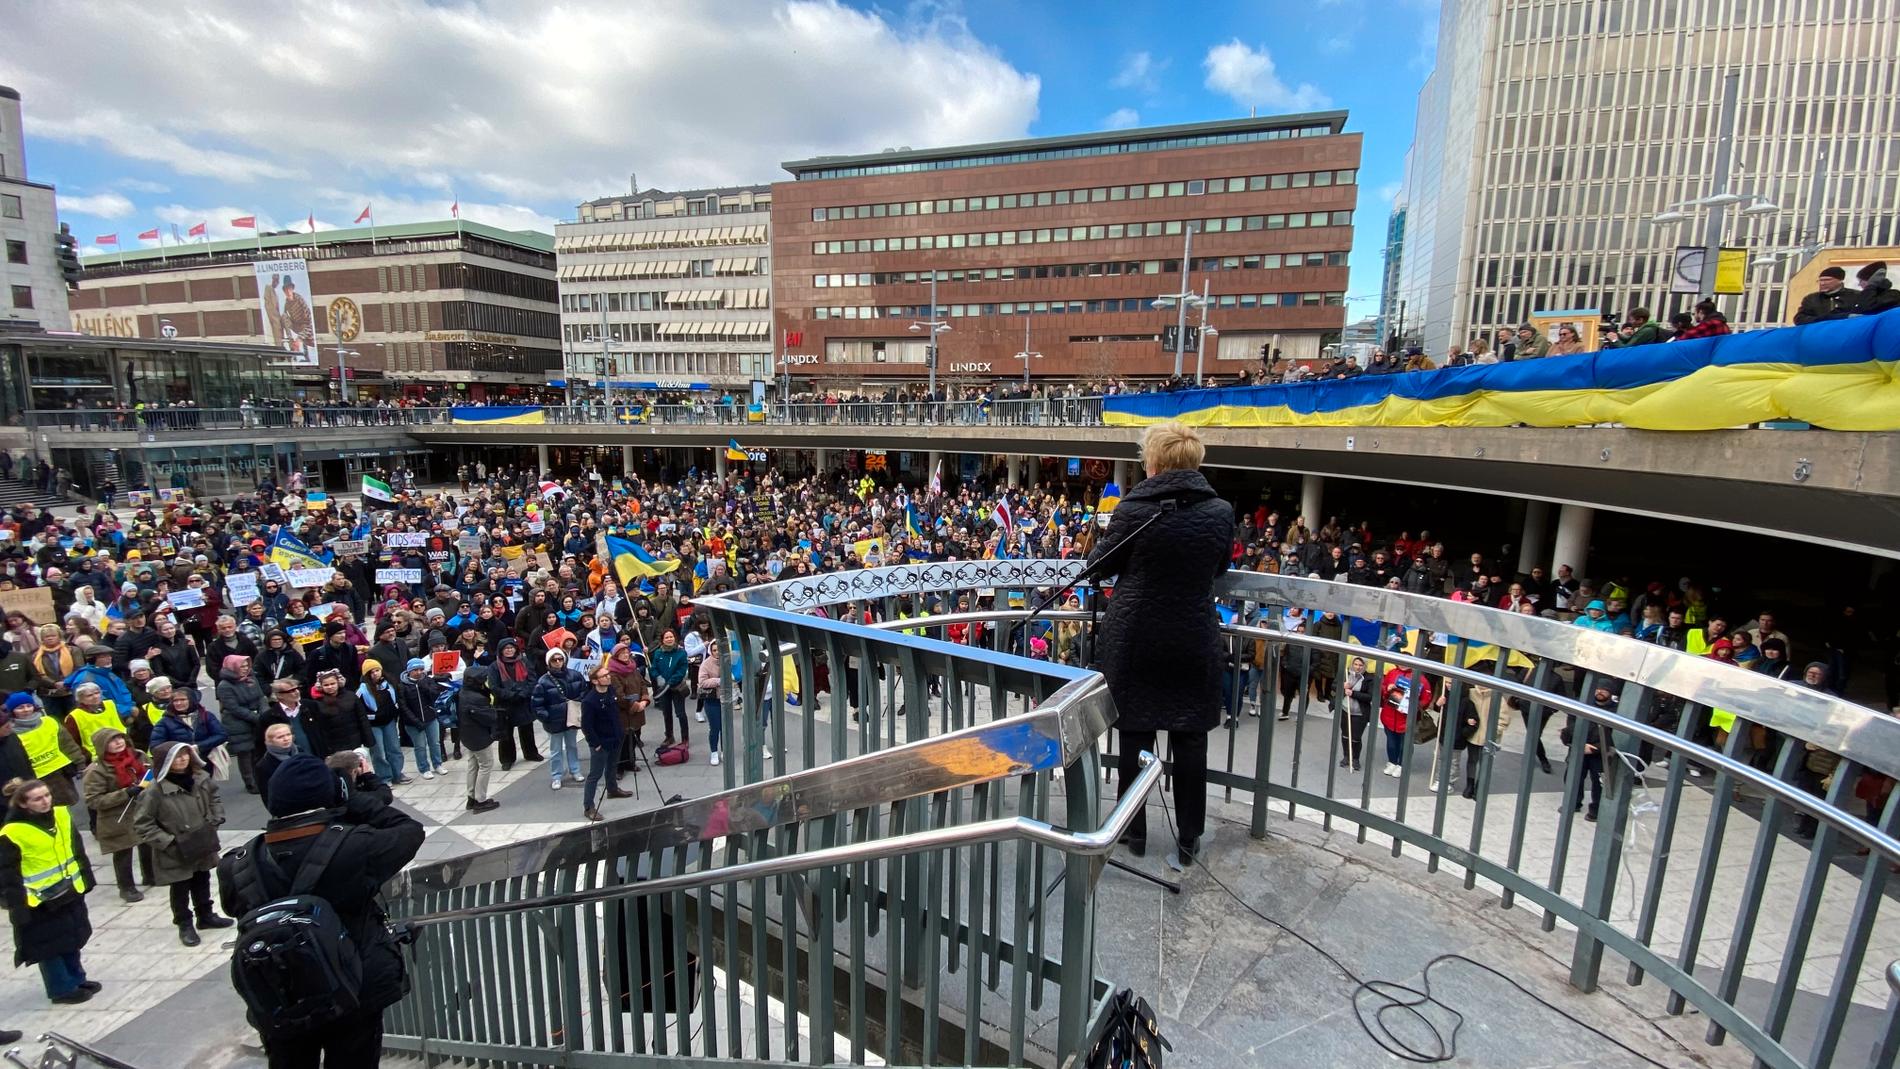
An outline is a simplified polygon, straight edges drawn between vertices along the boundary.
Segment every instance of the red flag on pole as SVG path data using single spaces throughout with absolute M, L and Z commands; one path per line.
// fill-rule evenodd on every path
M 200 223 L 193 226 L 187 231 L 187 236 L 199 237 L 206 236 L 207 232 L 207 224 L 201 221 Z
M 94 244 L 102 246 L 109 245 L 118 245 L 118 239 L 116 233 L 94 237 Z
M 452 204 L 451 213 L 453 217 L 459 219 L 459 198 Z
M 231 219 L 229 225 L 235 228 L 247 228 L 256 230 L 256 216 L 245 216 Z
M 308 224 L 309 232 L 313 234 L 317 231 L 314 222 L 314 214 L 312 211 L 308 218 Z
M 138 234 L 139 240 L 158 240 L 160 236 L 160 232 L 159 228 L 155 227 L 151 229 Z
M 359 224 L 371 218 L 371 205 L 366 204 L 362 212 L 356 217 L 355 222 Z

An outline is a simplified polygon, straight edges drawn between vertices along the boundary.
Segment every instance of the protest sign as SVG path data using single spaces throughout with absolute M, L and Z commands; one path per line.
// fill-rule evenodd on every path
M 259 569 L 259 573 L 264 579 L 281 583 L 286 582 L 286 574 L 279 564 L 272 563 L 263 563 Z
M 334 553 L 339 556 L 355 556 L 367 553 L 370 542 L 366 539 L 340 539 L 329 543 Z
M 126 495 L 127 504 L 135 508 L 141 508 L 148 507 L 156 501 L 156 495 L 150 490 L 127 490 Z
M 59 623 L 55 616 L 51 589 L 46 587 L 0 591 L 0 614 L 19 611 L 31 622 L 37 624 Z
M 200 608 L 206 604 L 206 599 L 202 589 L 188 589 L 179 591 L 169 592 L 166 596 L 168 601 L 174 610 L 180 610 Z
M 384 541 L 387 546 L 404 548 L 425 546 L 428 542 L 428 532 L 419 532 L 392 531 L 385 534 Z
M 455 544 L 458 551 L 466 556 L 478 556 L 482 551 L 482 539 L 480 535 L 464 535 L 457 538 Z
M 536 518 L 528 522 L 527 529 L 529 533 L 538 535 L 544 533 L 546 529 L 546 521 L 540 518 Z
M 258 574 L 250 572 L 228 574 L 226 581 L 226 586 L 231 607 L 240 608 L 260 599 L 258 588 Z
M 285 624 L 286 635 L 299 646 L 308 646 L 321 640 L 322 621 L 313 618 Z
M 305 496 L 304 505 L 307 510 L 316 511 L 327 509 L 329 505 L 329 500 L 326 491 L 307 491 Z
M 328 567 L 302 568 L 288 570 L 288 585 L 297 588 L 315 588 L 324 586 L 336 575 L 336 569 Z
M 431 653 L 431 675 L 453 675 L 461 666 L 461 657 L 458 652 L 450 650 Z
M 375 571 L 375 581 L 379 587 L 390 584 L 418 584 L 422 582 L 422 573 L 421 569 L 397 568 L 380 568 Z

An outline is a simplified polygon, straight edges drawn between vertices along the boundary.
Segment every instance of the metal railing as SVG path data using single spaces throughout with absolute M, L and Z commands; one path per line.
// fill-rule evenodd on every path
M 450 423 L 450 409 L 437 408 L 313 405 L 300 408 L 269 406 L 234 408 L 148 407 L 144 409 L 39 409 L 26 413 L 27 425 L 38 430 L 78 432 L 117 432 L 147 434 L 174 434 L 207 431 L 358 429 L 384 427 L 392 428 Z
M 388 1015 L 387 1047 L 435 1057 L 529 1065 L 650 1065 L 656 1058 L 834 1064 L 1064 1064 L 1096 1033 L 1110 992 L 1094 975 L 1093 889 L 1103 855 L 1141 804 L 1138 790 L 1102 820 L 1096 743 L 1114 716 L 1100 675 L 898 634 L 886 634 L 727 599 L 706 600 L 728 641 L 740 650 L 740 683 L 727 687 L 729 741 L 726 791 L 594 826 L 408 870 L 389 887 L 392 918 L 415 934 L 413 991 Z M 789 672 L 817 681 L 811 649 L 835 649 L 841 676 L 851 657 L 863 657 L 866 699 L 859 718 L 820 724 Z M 954 724 L 896 696 L 917 696 L 929 677 L 980 680 L 997 703 Z M 789 659 L 765 652 L 793 633 L 804 651 Z
M 1428 870 L 1458 866 L 1466 888 L 1485 880 L 1506 907 L 1533 906 L 1545 931 L 1571 929 L 1570 980 L 1582 992 L 1599 988 L 1605 951 L 1625 959 L 1624 984 L 1660 981 L 1668 1014 L 1703 1013 L 1711 1045 L 1733 1035 L 1763 1065 L 1786 1069 L 1893 1063 L 1900 1046 L 1900 965 L 1881 961 L 1900 941 L 1891 873 L 1900 862 L 1900 790 L 1859 816 L 1849 811 L 1863 776 L 1900 777 L 1900 722 L 1815 689 L 1788 685 L 1732 666 L 1561 622 L 1400 592 L 1254 573 L 1229 573 L 1216 589 L 1238 620 L 1223 627 L 1229 652 L 1228 715 L 1211 750 L 1210 782 L 1229 799 L 1249 803 L 1251 832 L 1264 838 L 1272 817 L 1312 819 L 1420 856 Z M 995 561 L 912 565 L 814 577 L 747 589 L 727 599 L 797 613 L 831 612 L 848 601 L 882 609 L 882 628 L 961 637 L 965 644 L 1001 648 L 1021 642 L 1009 633 L 1035 595 L 1076 575 L 1078 561 Z M 1386 733 L 1379 720 L 1383 677 L 1394 669 L 1428 680 L 1440 726 L 1476 709 L 1478 732 L 1445 729 L 1429 744 L 1409 730 Z M 782 656 L 837 658 L 850 629 L 811 617 L 757 634 Z M 1089 614 L 1072 608 L 1034 626 L 1078 659 L 1089 659 Z M 1377 689 L 1356 708 L 1345 684 L 1350 658 L 1361 657 Z M 1562 716 L 1556 767 L 1542 771 L 1548 722 Z M 1324 625 L 1333 638 L 1289 628 L 1289 609 Z M 1873 1050 L 1842 1048 L 1851 1015 Z M 1382 777 L 1378 755 L 1390 735 L 1397 773 Z M 1400 708 L 1408 725 L 1419 723 L 1421 687 Z M 1452 787 L 1451 769 L 1463 757 L 1469 793 Z M 1596 704 L 1599 682 L 1621 692 L 1613 706 Z M 937 615 L 897 620 L 902 603 Z M 1277 695 L 1288 720 L 1270 715 Z

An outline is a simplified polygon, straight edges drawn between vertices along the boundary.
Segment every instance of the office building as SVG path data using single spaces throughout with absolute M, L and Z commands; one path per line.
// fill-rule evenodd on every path
M 771 187 L 764 185 L 680 191 L 639 190 L 636 183 L 631 193 L 580 204 L 578 221 L 556 226 L 562 339 L 569 379 L 582 394 L 612 380 L 618 388 L 732 388 L 771 377 Z
M 482 400 L 538 394 L 560 367 L 557 291 L 552 236 L 452 220 L 266 236 L 256 239 L 172 244 L 85 259 L 86 275 L 73 299 L 76 329 L 100 336 L 274 345 L 284 350 L 291 387 L 301 397 L 336 393 L 339 351 L 356 397 L 410 396 Z
M 5 249 L 0 261 L 0 329 L 71 330 L 67 287 L 56 257 L 57 218 L 54 187 L 28 180 L 20 94 L 9 87 L 0 86 L 0 246 Z
M 1740 293 L 1717 296 L 1732 325 L 1744 329 L 1784 322 L 1782 279 L 1800 266 L 1813 243 L 1879 246 L 1900 243 L 1900 130 L 1894 109 L 1894 56 L 1900 53 L 1900 0 L 1800 5 L 1761 0 L 1586 4 L 1554 0 L 1446 0 L 1441 9 L 1436 66 L 1418 97 L 1416 129 L 1402 198 L 1407 211 L 1399 287 L 1407 336 L 1436 352 L 1522 321 L 1537 310 L 1592 309 L 1618 317 L 1641 305 L 1663 319 L 1697 301 L 1698 294 L 1671 292 L 1677 246 L 1703 246 L 1708 208 L 1690 204 L 1676 223 L 1651 222 L 1674 205 L 1724 192 L 1750 198 L 1729 207 L 1719 242 L 1774 264 L 1749 267 Z M 1741 74 L 1729 189 L 1715 188 L 1724 81 Z
M 794 178 L 773 187 L 774 320 L 795 389 L 924 383 L 930 375 L 928 322 L 941 323 L 936 369 L 939 383 L 974 385 L 1023 377 L 1025 351 L 1031 377 L 1059 381 L 1167 378 L 1177 359 L 1162 339 L 1173 336 L 1180 310 L 1152 307 L 1158 295 L 1183 292 L 1182 259 L 1189 230 L 1193 232 L 1186 291 L 1211 293 L 1204 365 L 1209 375 L 1228 376 L 1259 367 L 1263 347 L 1310 360 L 1341 330 L 1362 138 L 1343 132 L 1345 112 L 1326 112 L 794 161 L 784 165 Z M 1197 354 L 1190 340 L 1181 364 L 1191 377 Z M 1198 309 L 1186 315 L 1190 329 L 1201 321 Z
M 1401 201 L 1394 208 L 1388 218 L 1386 240 L 1383 251 L 1384 256 L 1379 307 L 1375 327 L 1376 344 L 1383 346 L 1399 332 L 1403 317 L 1400 308 L 1399 285 L 1404 253 L 1404 242 L 1407 210 Z

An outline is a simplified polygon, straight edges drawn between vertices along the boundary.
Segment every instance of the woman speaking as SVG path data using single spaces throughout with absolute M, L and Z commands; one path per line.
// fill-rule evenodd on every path
M 1214 601 L 1213 580 L 1229 568 L 1234 534 L 1234 512 L 1198 471 L 1206 451 L 1197 433 L 1182 424 L 1170 422 L 1149 427 L 1140 448 L 1147 478 L 1121 498 L 1108 529 L 1090 554 L 1090 565 L 1109 557 L 1104 574 L 1118 575 L 1102 625 L 1099 661 L 1118 713 L 1118 789 L 1124 792 L 1137 773 L 1139 752 L 1155 752 L 1157 732 L 1168 731 L 1179 822 L 1178 856 L 1183 865 L 1192 864 L 1205 826 L 1207 735 L 1220 722 L 1225 661 Z M 1146 812 L 1136 817 L 1125 839 L 1136 856 L 1146 854 Z

